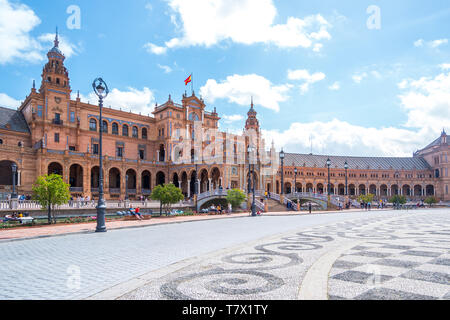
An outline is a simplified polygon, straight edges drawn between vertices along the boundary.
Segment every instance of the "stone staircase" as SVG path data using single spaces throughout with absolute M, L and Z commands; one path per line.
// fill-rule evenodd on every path
M 277 201 L 270 199 L 266 200 L 263 201 L 268 203 L 269 211 L 270 212 L 281 212 L 292 211 L 291 209 L 287 209 L 285 205 L 282 205 Z

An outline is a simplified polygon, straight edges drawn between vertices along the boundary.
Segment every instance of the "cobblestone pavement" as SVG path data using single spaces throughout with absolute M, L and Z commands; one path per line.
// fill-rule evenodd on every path
M 0 299 L 83 299 L 119 284 L 190 258 L 199 257 L 205 254 L 280 233 L 336 221 L 352 220 L 369 214 L 362 212 L 342 212 L 333 214 L 298 216 L 271 216 L 205 220 L 186 223 L 175 223 L 137 228 L 113 230 L 103 234 L 88 233 L 64 235 L 53 237 L 13 241 L 0 241 Z M 385 212 L 372 212 L 372 216 L 385 216 L 390 214 Z
M 291 300 L 321 296 L 325 299 L 450 299 L 450 209 L 401 212 L 395 211 L 355 215 L 350 219 L 334 222 L 326 219 L 316 226 L 308 226 L 276 236 L 271 236 L 251 244 L 244 244 L 231 250 L 211 255 L 201 261 L 152 280 L 118 298 L 123 300 L 134 299 L 244 299 L 248 300 L 269 299 Z M 322 289 L 319 279 L 308 277 L 310 273 L 315 274 L 325 276 L 326 284 Z M 323 261 L 335 254 L 328 269 L 323 267 Z

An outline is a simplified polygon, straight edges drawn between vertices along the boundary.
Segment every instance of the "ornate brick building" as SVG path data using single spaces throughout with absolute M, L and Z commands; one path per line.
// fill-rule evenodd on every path
M 243 135 L 232 135 L 218 131 L 219 117 L 215 109 L 209 113 L 203 100 L 194 95 L 183 94 L 180 104 L 174 102 L 170 96 L 167 102 L 154 108 L 153 117 L 107 108 L 103 109 L 103 123 L 99 124 L 99 109 L 97 105 L 81 102 L 79 97 L 72 101 L 69 74 L 64 64 L 65 57 L 60 50 L 57 36 L 54 45 L 48 53 L 48 61 L 43 69 L 40 89 L 36 91 L 35 84 L 18 110 L 0 108 L 0 196 L 4 197 L 12 191 L 11 163 L 16 163 L 18 167 L 17 180 L 19 194 L 30 194 L 33 183 L 40 174 L 59 173 L 70 186 L 74 195 L 89 195 L 95 197 L 98 193 L 99 181 L 98 132 L 103 129 L 104 177 L 105 198 L 110 199 L 122 199 L 127 195 L 131 198 L 149 195 L 154 186 L 163 183 L 172 182 L 181 188 L 186 197 L 194 195 L 197 179 L 199 191 L 204 192 L 218 187 L 247 189 L 248 168 L 245 155 L 252 132 L 255 140 L 251 143 L 259 146 L 256 152 L 255 187 L 277 193 L 281 191 L 281 172 L 278 167 L 278 155 L 273 146 L 269 151 L 265 151 L 265 142 L 260 136 L 260 127 L 252 101 Z M 395 194 L 402 194 L 412 198 L 423 198 L 428 195 L 435 195 L 442 200 L 449 201 L 449 146 L 446 133 L 442 132 L 440 137 L 424 149 L 416 152 L 412 158 L 331 157 L 331 193 L 345 194 L 345 177 L 344 162 L 348 163 L 348 192 L 351 196 L 370 192 L 383 199 Z M 328 156 L 293 154 L 287 154 L 284 163 L 284 190 L 286 194 L 294 190 L 301 191 L 325 192 L 328 183 L 326 161 Z M 200 140 L 201 149 L 207 150 L 200 161 L 194 147 L 199 139 L 195 138 L 200 130 L 203 136 Z M 192 161 L 181 163 L 176 159 L 185 157 Z M 218 149 L 208 149 L 211 144 L 222 146 Z M 187 143 L 188 148 L 179 148 L 180 142 Z M 295 177 L 294 168 L 299 171 Z

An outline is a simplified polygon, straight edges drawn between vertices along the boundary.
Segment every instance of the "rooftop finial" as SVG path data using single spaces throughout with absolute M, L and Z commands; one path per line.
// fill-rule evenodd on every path
M 35 89 L 35 80 L 33 78 L 33 84 L 32 88 Z
M 56 31 L 54 43 L 54 46 L 58 48 L 59 44 L 58 31 L 58 27 L 56 27 Z
M 442 134 L 442 136 L 446 135 L 445 128 L 443 128 L 441 136 Z

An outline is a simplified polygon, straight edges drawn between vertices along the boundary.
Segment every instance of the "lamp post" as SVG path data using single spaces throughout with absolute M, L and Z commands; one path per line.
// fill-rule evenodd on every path
M 195 205 L 197 211 L 198 199 L 199 188 L 198 173 L 198 169 L 197 158 L 194 159 L 195 163 L 195 180 L 194 187 L 195 201 Z
M 125 201 L 128 201 L 129 200 L 128 193 L 128 183 L 129 177 L 127 173 L 125 176 L 126 180 L 125 187 Z
M 99 130 L 99 197 L 97 209 L 97 223 L 96 232 L 106 232 L 105 218 L 106 208 L 106 204 L 104 199 L 103 182 L 103 165 L 102 142 L 102 135 L 103 131 L 102 128 Z M 102 117 L 103 99 L 105 99 L 109 93 L 109 90 L 107 85 L 102 78 L 96 78 L 92 84 L 93 89 L 95 93 L 99 98 L 99 122 L 102 126 L 103 121 Z
M 248 188 L 248 194 L 253 193 L 252 197 L 252 201 L 251 208 L 252 216 L 256 216 L 255 194 L 255 176 L 254 172 L 255 164 L 252 164 L 252 168 L 251 166 L 251 161 L 250 159 L 251 155 L 254 151 L 254 147 L 250 145 L 249 145 L 247 150 L 248 152 L 249 169 Z M 252 182 L 252 189 L 251 186 L 251 180 Z
M 330 171 L 331 161 L 328 157 L 326 164 L 328 169 L 328 184 L 327 188 L 328 192 L 328 208 L 330 207 L 331 201 L 331 194 L 330 190 L 331 186 L 330 179 Z
M 297 193 L 296 180 L 298 172 L 298 170 L 295 166 L 294 171 L 294 194 L 296 194 Z
M 348 172 L 349 166 L 347 162 L 347 160 L 344 165 L 345 173 L 345 196 L 348 196 Z
M 279 155 L 281 162 L 281 195 L 284 195 L 284 162 L 285 154 L 283 150 L 284 149 L 282 149 Z
M 16 181 L 17 165 L 14 163 L 12 163 L 11 167 L 12 171 L 13 189 L 11 196 L 11 199 L 16 199 L 17 197 L 16 191 L 15 189 L 16 185 Z

